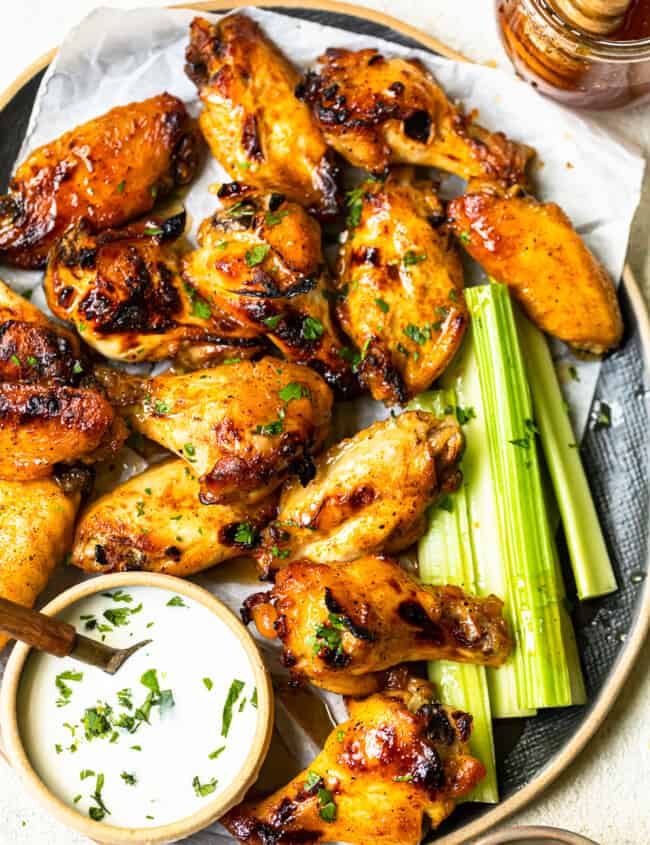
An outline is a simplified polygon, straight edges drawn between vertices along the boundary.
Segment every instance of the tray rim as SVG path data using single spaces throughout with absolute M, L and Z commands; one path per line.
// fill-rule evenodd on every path
M 459 829 L 434 840 L 435 845 L 469 845 L 470 840 L 484 833 L 525 807 L 538 797 L 575 761 L 598 731 L 618 698 L 639 656 L 650 630 L 650 579 L 646 579 L 629 636 L 619 654 L 600 692 L 593 702 L 581 726 L 566 744 L 533 779 L 511 796 L 485 811 L 478 819 L 469 822 Z M 473 61 L 432 36 L 392 16 L 373 9 L 337 0 L 204 0 L 200 2 L 175 4 L 167 8 L 212 12 L 229 11 L 246 7 L 254 7 L 272 10 L 279 7 L 324 11 L 368 20 L 386 27 L 414 40 L 444 57 L 465 62 Z M 622 284 L 628 297 L 639 330 L 645 372 L 650 374 L 650 314 L 641 289 L 630 265 L 626 262 L 622 276 Z M 56 47 L 46 52 L 25 68 L 0 95 L 0 110 L 4 109 L 26 84 L 51 63 L 57 52 Z M 650 571 L 650 549 L 645 567 Z M 0 748 L 0 757 L 6 759 Z M 647 451 L 650 457 L 650 442 Z

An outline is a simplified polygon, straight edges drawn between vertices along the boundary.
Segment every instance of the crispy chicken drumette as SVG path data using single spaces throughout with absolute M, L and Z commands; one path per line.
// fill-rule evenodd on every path
M 96 231 L 121 225 L 151 210 L 157 198 L 190 181 L 198 165 L 200 137 L 193 125 L 182 102 L 177 98 L 166 93 L 140 102 L 118 107 L 64 134 L 57 139 L 35 150 L 18 168 L 10 183 L 8 196 L 0 198 L 0 258 L 23 267 L 39 268 L 45 265 L 48 250 L 69 226 L 86 218 Z
M 322 751 L 307 769 L 271 796 L 258 802 L 244 802 L 227 813 L 221 821 L 238 840 L 246 845 L 267 845 L 272 842 L 282 845 L 315 845 L 322 842 L 345 842 L 354 845 L 416 845 L 422 840 L 425 817 L 435 829 L 451 814 L 457 800 L 468 794 L 486 774 L 483 765 L 469 754 L 468 745 L 473 717 L 461 711 L 448 709 L 437 703 L 431 685 L 419 679 L 409 679 L 403 689 L 390 689 L 365 699 L 348 701 L 350 719 L 332 731 Z
M 185 227 L 185 212 L 166 219 L 151 218 L 119 230 L 107 230 L 95 235 L 85 222 L 68 230 L 52 250 L 45 278 L 45 288 L 49 306 L 57 317 L 75 323 L 86 343 L 108 358 L 133 362 L 174 358 L 183 365 L 196 367 L 234 357 L 249 357 L 260 352 L 264 341 L 255 331 L 245 327 L 207 302 L 192 286 L 181 279 L 180 258 L 172 242 L 183 234 Z
M 501 132 L 491 133 L 477 124 L 450 101 L 432 76 L 419 61 L 396 58 L 387 59 L 375 49 L 353 51 L 331 48 L 319 60 L 318 70 L 307 74 L 297 90 L 298 97 L 310 104 L 328 143 L 352 164 L 378 174 L 383 173 L 389 165 L 398 163 L 433 166 L 467 179 L 480 177 L 523 183 L 525 167 L 533 152 L 530 148 L 510 141 Z
M 456 489 L 460 479 L 458 465 L 464 442 L 460 426 L 453 420 L 438 421 L 433 415 L 418 411 L 410 411 L 373 425 L 334 445 L 316 459 L 316 474 L 306 486 L 292 478 L 283 487 L 277 518 L 264 532 L 262 546 L 256 553 L 264 576 L 294 560 L 306 559 L 325 563 L 351 560 L 380 552 L 397 553 L 415 542 L 423 532 L 425 510 L 439 495 Z
M 186 72 L 196 85 L 204 107 L 199 120 L 201 129 L 215 157 L 234 179 L 245 178 L 247 182 L 265 191 L 277 190 L 316 213 L 321 218 L 331 217 L 338 212 L 338 167 L 308 106 L 296 99 L 293 92 L 301 77 L 288 60 L 266 36 L 255 21 L 245 15 L 233 13 L 215 24 L 197 16 L 191 24 L 189 45 L 186 52 Z
M 223 186 L 220 194 L 224 207 L 202 223 L 198 233 L 200 248 L 184 258 L 184 278 L 221 310 L 246 327 L 249 332 L 267 335 L 288 359 L 309 365 L 323 376 L 339 395 L 346 396 L 358 390 L 344 346 L 331 320 L 330 301 L 333 297 L 322 252 L 319 225 L 302 207 L 279 194 L 260 195 L 237 182 Z
M 329 428 L 332 400 L 331 392 L 323 380 L 309 368 L 268 357 L 256 362 L 241 361 L 183 375 L 168 374 L 146 379 L 112 370 L 98 372 L 112 401 L 121 407 L 130 427 L 183 457 L 192 471 L 199 477 L 201 501 L 206 504 L 228 504 L 240 501 L 261 501 L 292 473 L 310 477 L 313 468 L 311 455 L 322 449 Z
M 351 196 L 347 238 L 340 249 L 337 314 L 343 328 L 359 349 L 358 373 L 374 397 L 389 404 L 401 404 L 429 387 L 447 366 L 462 341 L 468 317 L 463 295 L 463 271 L 457 249 L 446 230 L 439 226 L 445 221 L 442 207 L 430 183 L 413 181 L 410 168 L 392 173 L 386 182 L 366 181 Z
M 561 208 L 553 203 L 541 203 L 518 188 L 506 189 L 501 184 L 470 184 L 467 194 L 453 200 L 447 209 L 452 228 L 468 252 L 494 280 L 508 285 L 530 319 L 542 329 L 578 349 L 600 354 L 618 345 L 622 337 L 623 325 L 614 285 L 606 270 L 588 249 Z
M 381 688 L 384 670 L 405 662 L 440 659 L 494 666 L 502 665 L 509 655 L 511 643 L 502 614 L 502 602 L 496 597 L 478 598 L 469 596 L 456 586 L 424 587 L 402 569 L 396 560 L 374 556 L 345 563 L 319 564 L 304 560 L 295 562 L 278 572 L 273 590 L 249 596 L 242 612 L 245 620 L 252 618 L 263 635 L 280 638 L 283 645 L 283 661 L 296 681 L 305 680 L 331 691 L 354 696 L 367 695 Z

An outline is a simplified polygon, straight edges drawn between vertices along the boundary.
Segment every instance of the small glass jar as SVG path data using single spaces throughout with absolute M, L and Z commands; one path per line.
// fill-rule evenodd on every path
M 502 41 L 518 75 L 529 82 L 542 93 L 572 107 L 595 109 L 608 109 L 639 104 L 650 99 L 650 36 L 632 40 L 617 40 L 615 33 L 606 38 L 592 36 L 576 28 L 560 16 L 549 0 L 496 0 L 497 18 Z

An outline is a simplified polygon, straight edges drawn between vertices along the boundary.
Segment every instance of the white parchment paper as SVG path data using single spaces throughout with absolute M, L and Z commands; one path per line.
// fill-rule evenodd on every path
M 257 9 L 246 10 L 297 65 L 305 69 L 329 46 L 357 49 L 375 46 L 388 55 L 417 56 L 428 66 L 451 97 L 461 99 L 468 109 L 478 109 L 481 124 L 537 148 L 539 165 L 534 178 L 538 197 L 560 203 L 588 244 L 615 279 L 621 278 L 631 221 L 639 199 L 644 161 L 635 151 L 621 145 L 582 118 L 538 96 L 531 88 L 502 71 L 471 64 L 453 62 L 382 40 Z M 41 85 L 19 161 L 34 148 L 117 105 L 149 97 L 166 90 L 184 99 L 193 115 L 200 109 L 195 88 L 183 73 L 184 53 L 193 11 L 137 9 L 131 11 L 98 9 L 85 18 L 66 38 Z M 269 780 L 278 784 L 311 759 L 318 749 L 314 731 L 304 731 L 291 715 L 291 699 L 280 699 L 276 721 L 282 740 L 275 749 Z M 559 343 L 554 348 L 561 374 L 575 365 L 580 381 L 562 379 L 577 435 L 581 436 L 586 426 L 600 363 L 577 361 Z M 242 564 L 226 564 L 195 578 L 237 611 L 244 597 L 257 588 L 251 568 L 242 569 Z M 228 180 L 226 172 L 211 157 L 185 199 L 193 236 L 200 221 L 215 210 L 215 199 L 208 191 L 209 184 Z M 335 434 L 342 437 L 386 413 L 377 403 L 366 400 L 342 406 L 335 425 Z M 0 266 L 0 276 L 18 290 L 34 289 L 33 301 L 45 309 L 40 274 Z M 84 577 L 77 570 L 61 569 L 48 588 L 46 598 Z M 191 838 L 192 842 L 214 845 L 223 839 L 216 826 Z M 331 709 L 341 716 L 340 700 L 327 696 Z M 276 652 L 267 650 L 270 662 L 278 672 Z M 477 277 L 475 267 L 469 277 Z

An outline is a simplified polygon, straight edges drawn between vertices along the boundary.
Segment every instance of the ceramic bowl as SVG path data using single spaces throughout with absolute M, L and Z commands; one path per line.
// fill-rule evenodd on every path
M 23 643 L 16 644 L 7 665 L 0 693 L 0 723 L 4 749 L 11 764 L 33 796 L 61 822 L 98 843 L 109 845 L 160 845 L 182 839 L 210 825 L 238 803 L 256 780 L 268 749 L 273 727 L 273 696 L 270 679 L 254 641 L 246 629 L 231 611 L 211 593 L 189 581 L 164 575 L 142 572 L 128 572 L 96 577 L 71 588 L 59 595 L 42 610 L 49 615 L 56 615 L 86 596 L 119 588 L 142 586 L 159 588 L 194 600 L 206 608 L 230 628 L 242 646 L 251 664 L 258 692 L 257 726 L 250 750 L 239 773 L 227 788 L 193 814 L 169 824 L 144 828 L 125 828 L 94 821 L 77 812 L 54 795 L 33 768 L 21 740 L 17 712 L 17 700 L 21 676 L 31 648 Z
M 594 842 L 580 835 L 558 828 L 542 826 L 522 826 L 510 828 L 492 833 L 475 841 L 472 845 L 598 845 Z

